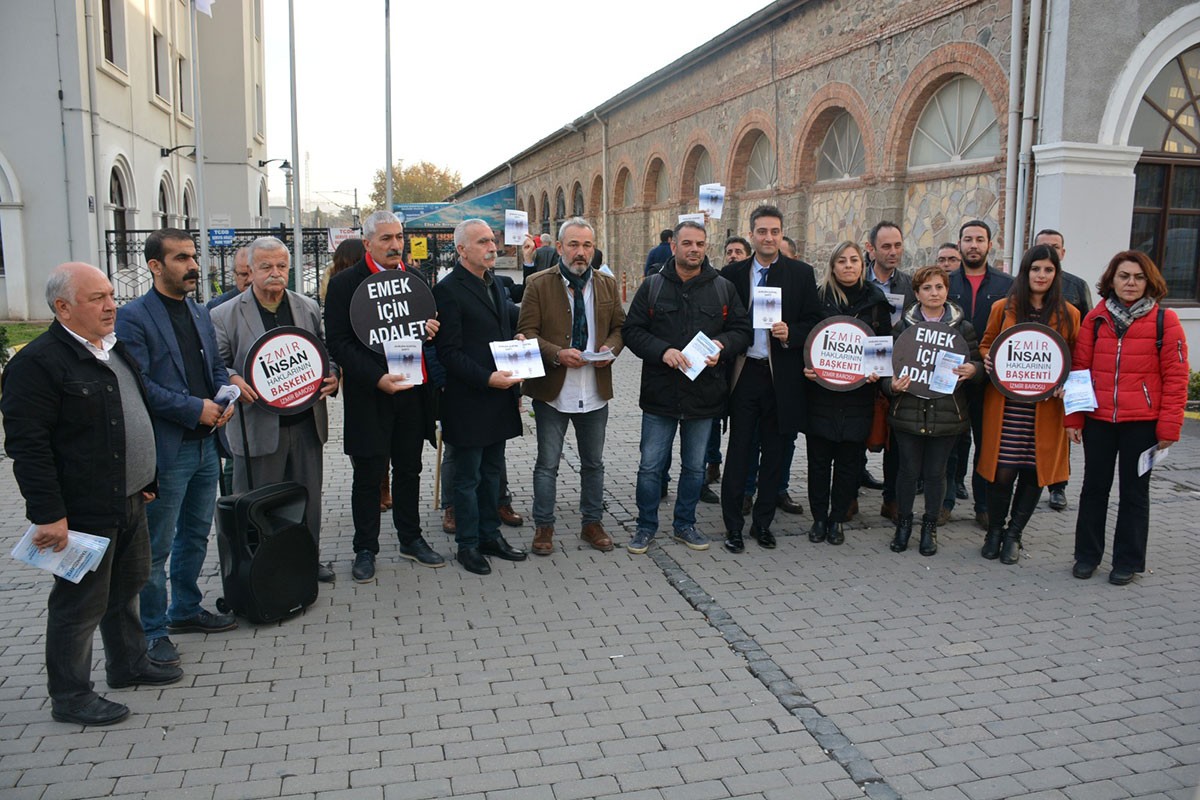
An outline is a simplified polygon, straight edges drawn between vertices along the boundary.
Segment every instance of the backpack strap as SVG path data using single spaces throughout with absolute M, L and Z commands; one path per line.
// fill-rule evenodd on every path
M 1157 310 L 1156 327 L 1156 350 L 1161 353 L 1164 337 L 1164 327 L 1165 311 L 1162 305 L 1158 304 Z
M 650 286 L 648 302 L 648 315 L 652 320 L 654 316 L 654 308 L 658 297 L 661 292 L 662 286 L 664 279 L 660 272 L 655 272 L 646 279 L 650 282 Z

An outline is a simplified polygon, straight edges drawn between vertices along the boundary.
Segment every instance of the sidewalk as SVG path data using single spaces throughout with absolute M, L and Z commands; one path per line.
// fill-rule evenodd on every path
M 632 532 L 640 418 L 636 403 L 640 362 L 628 352 L 618 360 L 606 451 L 608 527 L 619 547 L 608 555 L 581 548 L 577 536 L 578 458 L 570 435 L 561 472 L 556 553 L 517 564 L 493 560 L 493 574 L 481 579 L 452 564 L 434 571 L 399 558 L 395 540 L 384 541 L 374 584 L 351 582 L 350 469 L 341 449 L 341 402 L 334 401 L 326 470 L 323 560 L 334 560 L 338 578 L 305 614 L 278 625 L 244 626 L 226 635 L 177 635 L 186 679 L 173 687 L 108 692 L 135 712 L 118 726 L 88 730 L 50 721 L 42 656 L 47 578 L 5 557 L 0 590 L 0 790 L 1 798 L 388 798 L 703 800 L 710 798 L 1072 798 L 1192 798 L 1200 773 L 1200 425 L 1192 422 L 1154 478 L 1150 571 L 1126 588 L 1106 583 L 1108 563 L 1087 583 L 1069 575 L 1081 459 L 1076 449 L 1068 512 L 1052 512 L 1043 502 L 1026 533 L 1025 557 L 1012 568 L 979 558 L 981 535 L 961 503 L 933 558 L 891 553 L 877 492 L 864 491 L 843 547 L 808 543 L 809 516 L 777 516 L 778 550 L 724 553 L 718 506 L 701 505 L 700 528 L 715 540 L 707 553 L 691 552 L 662 532 L 646 556 L 632 556 L 621 547 Z M 505 531 L 511 543 L 529 546 L 534 421 L 525 415 L 526 435 L 508 445 L 509 479 L 527 526 Z M 434 453 L 428 450 L 422 505 L 427 538 L 444 555 L 453 551 L 432 503 Z M 24 528 L 22 502 L 7 464 L 0 468 L 0 499 L 9 510 L 5 555 Z M 214 542 L 202 580 L 208 606 L 221 594 Z M 792 474 L 792 496 L 807 506 L 803 441 Z M 674 492 L 660 511 L 669 521 Z

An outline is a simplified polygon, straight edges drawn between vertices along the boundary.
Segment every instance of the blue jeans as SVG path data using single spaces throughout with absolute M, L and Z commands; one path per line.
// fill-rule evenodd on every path
M 537 441 L 537 455 L 533 473 L 533 515 L 536 526 L 553 526 L 555 522 L 556 493 L 558 472 L 568 425 L 573 423 L 580 462 L 580 511 L 582 524 L 600 522 L 603 513 L 604 469 L 603 457 L 608 411 L 607 406 L 585 413 L 567 414 L 542 401 L 534 400 Z
M 208 539 L 211 530 L 220 467 L 215 436 L 199 440 L 183 441 L 173 463 L 159 466 L 157 498 L 145 507 L 150 537 L 151 562 L 149 579 L 140 594 L 141 620 L 148 644 L 167 635 L 167 621 L 182 621 L 196 616 L 201 610 L 202 596 L 198 586 L 198 579 L 206 556 Z M 170 562 L 171 603 L 168 609 L 165 565 L 169 555 Z
M 459 547 L 478 547 L 480 543 L 497 541 L 500 537 L 500 521 L 498 513 L 499 480 L 505 458 L 505 441 L 483 447 L 469 447 L 455 446 L 454 452 L 455 478 L 453 498 L 456 514 L 456 542 Z
M 658 509 L 661 497 L 662 471 L 671 455 L 676 429 L 680 430 L 681 448 L 681 465 L 673 522 L 675 530 L 684 530 L 695 526 L 695 512 L 703 480 L 705 450 L 713 422 L 711 418 L 682 420 L 643 412 L 640 448 L 641 455 L 636 484 L 636 499 L 638 510 L 637 531 L 655 534 L 658 528 Z

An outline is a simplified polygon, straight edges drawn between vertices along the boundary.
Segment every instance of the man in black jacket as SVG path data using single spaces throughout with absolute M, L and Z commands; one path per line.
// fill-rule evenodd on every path
M 328 286 L 325 309 L 326 342 L 332 358 L 342 368 L 344 397 L 344 448 L 353 465 L 351 508 L 355 531 L 353 545 L 356 555 L 351 577 L 363 583 L 375 577 L 375 558 L 379 551 L 380 517 L 380 484 L 387 473 L 389 458 L 392 466 L 393 521 L 399 538 L 401 556 L 426 567 L 444 566 L 445 558 L 431 549 L 422 535 L 418 510 L 423 441 L 434 441 L 435 408 L 430 383 L 414 386 L 389 373 L 386 358 L 363 343 L 353 330 L 349 309 L 356 290 L 368 276 L 384 269 L 400 269 L 417 280 L 424 280 L 419 271 L 403 265 L 403 226 L 393 213 L 378 210 L 363 222 L 363 237 L 366 253 L 363 260 L 333 277 Z M 439 324 L 435 318 L 424 323 L 428 339 L 437 335 Z
M 631 304 L 621 335 L 626 346 L 643 360 L 639 403 L 643 411 L 636 499 L 639 512 L 636 531 L 626 548 L 633 554 L 645 553 L 657 531 L 662 476 L 678 428 L 681 438 L 681 470 L 674 514 L 673 537 L 695 551 L 709 548 L 709 539 L 695 529 L 695 510 L 702 485 L 705 449 L 714 420 L 724 414 L 729 390 L 726 366 L 746 349 L 752 338 L 750 321 L 735 288 L 712 268 L 705 254 L 706 238 L 703 226 L 687 220 L 674 228 L 673 256 L 660 272 L 643 281 Z M 692 382 L 682 370 L 696 366 L 682 352 L 699 332 L 705 333 L 719 349 L 704 360 L 704 367 Z
M 482 576 L 492 572 L 487 555 L 511 561 L 526 560 L 526 551 L 511 547 L 500 534 L 500 520 L 497 511 L 506 440 L 521 435 L 519 380 L 507 371 L 498 370 L 489 343 L 514 339 L 515 324 L 492 269 L 496 259 L 496 239 L 486 221 L 469 218 L 455 227 L 454 242 L 460 260 L 451 273 L 434 287 L 442 327 L 436 344 L 437 356 L 447 376 L 442 401 L 443 440 L 454 446 L 457 561 L 468 571 Z
M 782 214 L 775 206 L 764 205 L 752 210 L 750 236 L 754 246 L 753 257 L 726 266 L 720 274 L 733 283 L 744 306 L 751 309 L 756 287 L 776 287 L 782 291 L 781 320 L 768 328 L 755 329 L 748 351 L 735 360 L 730 408 L 730 434 L 721 489 L 722 513 L 726 529 L 725 549 L 735 553 L 743 552 L 743 494 L 753 455 L 755 429 L 759 432 L 762 452 L 750 534 L 763 548 L 773 549 L 777 544 L 770 527 L 774 519 L 778 489 L 782 480 L 785 437 L 790 438 L 807 427 L 803 370 L 802 347 L 813 325 L 821 319 L 813 268 L 808 264 L 788 257 L 781 252 Z
M 56 318 L 49 329 L 20 351 L 3 372 L 0 410 L 3 414 L 6 452 L 13 460 L 13 470 L 26 504 L 26 515 L 34 526 L 33 545 L 60 551 L 68 544 L 68 530 L 90 533 L 110 540 L 100 565 L 77 583 L 56 577 L 47 610 L 46 661 L 53 719 L 83 725 L 109 725 L 127 717 L 130 709 L 95 693 L 91 677 L 93 633 L 99 626 L 105 650 L 107 681 L 111 687 L 173 684 L 183 676 L 180 667 L 151 662 L 139 616 L 139 592 L 149 576 L 150 554 L 145 505 L 156 492 L 154 431 L 137 366 L 113 333 L 116 308 L 111 284 L 99 270 L 87 264 L 71 263 L 58 266 L 50 275 L 45 294 Z
M 959 247 L 962 258 L 962 268 L 950 274 L 949 299 L 963 309 L 981 339 L 986 329 L 992 305 L 1007 296 L 1013 280 L 1010 276 L 989 266 L 988 259 L 992 242 L 990 228 L 983 220 L 970 220 L 960 227 Z M 989 527 L 986 499 L 986 481 L 973 470 L 978 463 L 983 423 L 983 386 L 970 388 L 971 431 L 975 447 L 975 455 L 972 461 L 972 489 L 976 522 L 984 531 Z M 960 448 L 956 479 L 965 478 L 967 459 Z

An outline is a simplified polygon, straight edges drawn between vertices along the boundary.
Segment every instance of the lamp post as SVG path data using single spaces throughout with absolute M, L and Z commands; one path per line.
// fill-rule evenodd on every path
M 288 218 L 287 222 L 289 227 L 292 225 L 293 217 L 292 191 L 293 181 L 293 174 L 291 165 L 289 160 L 285 158 L 274 158 L 276 159 L 259 160 L 257 165 L 261 168 L 266 166 L 271 163 L 281 162 L 279 168 L 284 173 L 285 179 L 285 206 L 288 211 Z

